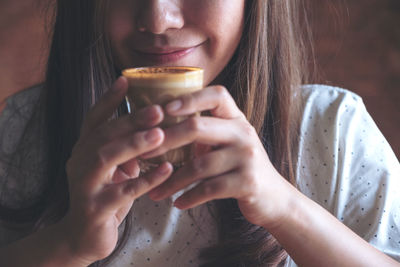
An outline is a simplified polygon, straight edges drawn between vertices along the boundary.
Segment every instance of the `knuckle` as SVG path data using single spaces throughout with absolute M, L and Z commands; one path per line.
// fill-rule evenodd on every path
M 131 182 L 127 184 L 123 190 L 123 194 L 125 194 L 131 196 L 136 196 L 137 194 L 137 188 L 133 185 L 135 184 Z
M 214 195 L 219 191 L 220 187 L 217 183 L 208 182 L 204 182 L 201 190 L 203 195 L 209 195 L 207 196 Z
M 108 158 L 105 156 L 106 154 L 102 148 L 100 148 L 96 150 L 93 157 L 93 162 L 96 167 L 100 168 L 106 165 L 108 161 Z
M 181 100 L 183 101 L 183 105 L 187 108 L 190 108 L 195 106 L 196 99 L 195 98 L 193 95 L 194 94 L 186 94 L 188 95 L 184 95 Z
M 218 97 L 219 98 L 225 101 L 229 101 L 231 100 L 231 96 L 228 91 L 224 86 L 218 85 L 214 87 L 215 92 Z
M 227 90 L 224 86 L 220 85 L 216 85 L 215 87 L 214 85 L 214 90 L 216 93 L 218 95 L 222 97 L 226 97 L 227 95 Z
M 137 197 L 153 188 L 156 183 L 158 176 L 155 174 L 151 174 L 143 176 L 136 181 L 132 181 L 132 185 L 135 195 L 130 194 L 132 195 L 130 196 L 135 196 Z
M 196 116 L 194 116 L 187 119 L 187 126 L 189 130 L 189 131 L 194 132 L 201 131 L 202 127 L 202 123 L 200 117 Z
M 247 146 L 243 148 L 242 151 L 244 158 L 248 160 L 252 160 L 256 158 L 257 156 L 257 148 L 253 146 Z
M 242 128 L 244 133 L 246 137 L 250 137 L 254 136 L 255 133 L 256 135 L 256 131 L 255 129 L 251 124 L 247 123 L 242 123 L 244 124 L 240 127 Z
M 196 177 L 200 175 L 206 170 L 209 165 L 208 161 L 205 159 L 201 157 L 193 160 L 190 167 L 193 174 Z
M 248 169 L 244 170 L 243 170 L 241 174 L 242 177 L 243 187 L 242 187 L 245 192 L 250 193 L 255 192 L 257 191 L 259 187 L 259 183 L 254 172 Z
M 128 146 L 135 150 L 139 150 L 143 147 L 144 141 L 142 137 L 139 133 L 137 133 L 128 137 Z

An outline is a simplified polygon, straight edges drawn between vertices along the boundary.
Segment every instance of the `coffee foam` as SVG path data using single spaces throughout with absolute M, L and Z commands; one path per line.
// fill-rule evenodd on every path
M 195 67 L 177 67 L 148 67 L 127 69 L 122 72 L 123 76 L 127 78 L 130 85 L 135 86 L 146 86 L 147 88 L 170 87 L 170 88 L 177 87 L 202 87 L 203 85 L 202 76 L 203 78 L 203 69 Z
M 193 69 L 184 67 L 176 68 L 175 66 L 174 68 L 168 67 L 152 67 L 148 68 L 141 68 L 133 69 L 132 72 L 137 73 L 148 73 L 152 74 L 165 73 L 169 73 L 173 74 L 178 73 L 184 73 L 189 71 L 193 71 Z

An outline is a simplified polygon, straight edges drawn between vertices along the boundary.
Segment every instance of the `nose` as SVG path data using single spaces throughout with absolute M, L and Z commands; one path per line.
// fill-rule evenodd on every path
M 184 24 L 184 20 L 181 8 L 177 2 L 173 0 L 143 0 L 139 6 L 137 12 L 137 27 L 139 31 L 144 32 L 150 32 L 154 34 L 161 34 L 165 32 L 170 29 L 178 29 L 182 28 Z

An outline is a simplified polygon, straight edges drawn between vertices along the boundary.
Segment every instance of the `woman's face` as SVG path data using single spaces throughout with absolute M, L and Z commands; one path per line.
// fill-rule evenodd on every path
M 122 69 L 130 67 L 151 66 L 197 66 L 205 69 L 205 83 L 210 84 L 227 64 L 232 56 L 241 38 L 244 21 L 245 0 L 112 0 L 109 12 L 109 22 L 108 29 L 111 41 L 114 59 L 118 68 Z

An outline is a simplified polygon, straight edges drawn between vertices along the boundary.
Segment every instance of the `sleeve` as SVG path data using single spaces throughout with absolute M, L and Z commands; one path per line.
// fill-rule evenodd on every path
M 18 229 L 17 228 L 13 229 L 4 225 L 3 223 L 0 223 L 0 248 L 3 247 L 4 247 L 26 236 L 26 233 L 22 232 Z
M 307 95 L 301 128 L 298 164 L 297 165 L 297 181 L 299 190 L 325 208 L 356 233 L 377 248 L 396 260 L 400 262 L 400 164 L 391 148 L 368 113 L 360 97 L 342 89 L 328 87 L 321 90 L 315 90 Z

